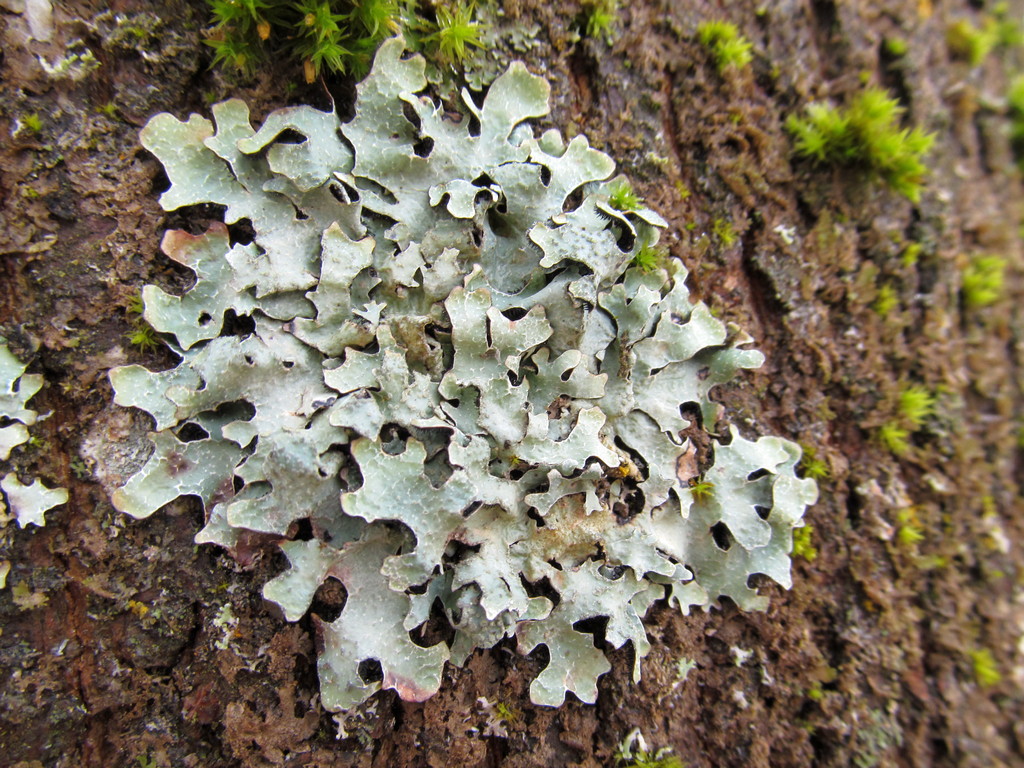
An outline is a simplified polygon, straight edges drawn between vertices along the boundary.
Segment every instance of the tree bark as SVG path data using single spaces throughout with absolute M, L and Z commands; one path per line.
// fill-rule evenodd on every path
M 106 371 L 132 361 L 162 369 L 175 363 L 167 349 L 142 350 L 127 341 L 137 325 L 127 305 L 145 284 L 187 288 L 189 276 L 159 253 L 159 236 L 169 227 L 200 229 L 216 210 L 164 214 L 156 202 L 163 171 L 138 142 L 138 129 L 157 111 L 207 113 L 210 102 L 240 95 L 259 118 L 290 102 L 351 111 L 353 84 L 340 79 L 305 87 L 299 68 L 280 62 L 244 82 L 212 70 L 202 35 L 208 12 L 205 2 L 118 0 L 110 14 L 87 0 L 54 4 L 51 37 L 32 29 L 20 2 L 0 1 L 0 136 L 0 336 L 47 381 L 32 406 L 49 416 L 8 464 L 70 490 L 71 502 L 48 513 L 45 528 L 3 528 L 0 557 L 12 565 L 0 598 L 0 763 L 29 766 L 611 766 L 617 745 L 636 728 L 654 750 L 668 746 L 688 766 L 998 766 L 1024 763 L 1021 633 L 1022 431 L 1021 177 L 1014 154 L 1006 94 L 1023 49 L 1002 45 L 977 65 L 955 58 L 946 43 L 947 27 L 963 17 L 980 28 L 993 10 L 944 0 L 637 1 L 621 9 L 611 40 L 580 38 L 578 3 L 506 2 L 504 22 L 534 38 L 523 59 L 552 83 L 551 124 L 608 152 L 670 226 L 665 242 L 689 270 L 692 293 L 753 336 L 767 363 L 718 393 L 728 421 L 753 434 L 778 434 L 799 442 L 827 467 L 819 502 L 807 512 L 817 556 L 794 557 L 792 591 L 765 582 L 768 612 L 744 613 L 732 606 L 687 616 L 658 603 L 645 621 L 653 645 L 639 684 L 631 683 L 632 650 L 615 652 L 595 706 L 571 700 L 558 710 L 531 706 L 527 687 L 542 665 L 504 643 L 447 672 L 439 695 L 420 705 L 382 693 L 347 739 L 318 703 L 313 623 L 287 624 L 260 599 L 260 586 L 283 568 L 279 556 L 257 552 L 243 564 L 191 540 L 203 521 L 198 505 L 183 500 L 142 522 L 115 513 L 107 495 L 138 466 L 150 425 L 143 415 L 114 406 Z M 922 198 L 916 205 L 856 170 L 814 166 L 794 156 L 784 120 L 815 100 L 849 101 L 867 82 L 884 86 L 906 106 L 905 122 L 936 133 Z M 696 37 L 697 24 L 711 18 L 731 20 L 754 45 L 752 65 L 722 73 Z M 911 384 L 937 394 L 936 409 L 897 457 L 877 438 Z M 964 269 L 980 254 L 1002 255 L 1008 264 L 1002 294 L 990 307 L 971 307 L 962 294 Z M 42 64 L 89 50 L 97 62 L 78 79 L 49 77 Z M 508 707 L 507 737 L 488 735 L 482 699 Z M 887 313 L 878 311 L 882 285 L 899 300 Z M 1022 3 L 1014 0 L 1006 17 L 1021 20 Z M 688 660 L 696 665 L 682 681 L 678 665 Z M 98 465 L 100 451 L 119 461 Z

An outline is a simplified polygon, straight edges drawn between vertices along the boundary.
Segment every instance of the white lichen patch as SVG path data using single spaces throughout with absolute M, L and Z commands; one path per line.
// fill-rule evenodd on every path
M 28 402 L 42 387 L 43 377 L 36 374 L 25 374 L 26 367 L 11 353 L 5 340 L 0 337 L 0 463 L 8 460 L 13 449 L 29 441 L 29 427 L 35 425 L 39 417 L 38 412 L 27 407 Z M 0 526 L 4 525 L 13 518 L 22 528 L 31 523 L 41 527 L 45 525 L 44 512 L 68 501 L 68 493 L 64 488 L 49 489 L 39 480 L 35 479 L 26 485 L 22 483 L 14 472 L 7 472 L 0 480 Z
M 164 163 L 171 185 L 160 201 L 168 209 L 199 203 L 223 204 L 227 226 L 244 220 L 255 234 L 251 242 L 236 241 L 222 223 L 200 236 L 168 232 L 164 251 L 196 274 L 195 286 L 180 298 L 147 287 L 144 316 L 182 358 L 176 369 L 155 373 L 134 365 L 111 372 L 117 403 L 147 410 L 157 422 L 152 459 L 113 499 L 118 508 L 142 518 L 181 494 L 201 497 L 209 522 L 196 540 L 233 547 L 244 530 L 278 535 L 291 567 L 263 589 L 291 621 L 302 617 L 325 579 L 340 580 L 348 597 L 337 619 L 319 623 L 321 697 L 326 708 L 348 712 L 383 687 L 418 702 L 437 692 L 445 662 L 461 665 L 473 651 L 513 637 L 524 654 L 545 645 L 550 661 L 530 687 L 534 703 L 558 706 L 569 692 L 592 703 L 600 676 L 610 668 L 604 648 L 633 645 L 636 680 L 650 644 L 642 620 L 651 604 L 666 597 L 685 611 L 727 597 L 749 610 L 767 602 L 747 581 L 761 573 L 788 587 L 792 531 L 816 496 L 815 483 L 795 477 L 799 447 L 781 438 L 709 437 L 715 457 L 702 482 L 690 487 L 694 452 L 682 431 L 714 428 L 720 411 L 708 391 L 764 358 L 688 296 L 682 264 L 648 272 L 630 266 L 640 249 L 654 245 L 665 222 L 648 209 L 618 210 L 609 203 L 614 162 L 579 136 L 566 144 L 555 130 L 536 136 L 526 121 L 548 113 L 548 85 L 517 63 L 493 82 L 482 102 L 466 91 L 458 114 L 425 95 L 424 62 L 394 39 L 381 47 L 348 123 L 305 106 L 277 111 L 256 130 L 240 100 L 214 105 L 214 120 L 156 115 L 142 133 L 143 144 Z M 425 647 L 411 639 L 438 609 L 453 628 L 453 640 Z M 300 520 L 314 536 L 295 540 Z

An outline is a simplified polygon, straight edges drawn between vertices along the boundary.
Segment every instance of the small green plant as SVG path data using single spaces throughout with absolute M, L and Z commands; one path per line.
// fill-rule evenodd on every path
M 985 688 L 991 687 L 1002 681 L 1002 676 L 997 661 L 989 648 L 980 648 L 968 652 L 972 665 L 975 678 L 979 685 Z
M 816 558 L 818 554 L 818 549 L 812 544 L 813 526 L 809 525 L 805 525 L 793 530 L 793 546 L 792 553 L 794 557 L 802 557 L 809 562 L 813 562 Z
M 620 768 L 684 768 L 683 762 L 677 757 L 671 754 L 671 748 L 663 748 L 657 751 L 649 750 L 639 729 L 634 729 L 618 746 L 615 753 L 616 765 Z
M 923 251 L 923 245 L 919 243 L 910 243 L 903 251 L 901 255 L 901 263 L 906 267 L 911 267 L 917 264 Z
M 699 503 L 707 501 L 711 499 L 714 492 L 714 484 L 709 481 L 701 479 L 695 479 L 690 481 L 689 488 L 692 497 L 695 502 Z
M 119 111 L 115 101 L 108 101 L 108 102 L 96 108 L 96 112 L 103 115 L 109 119 L 114 120 L 119 119 Z
M 875 300 L 872 304 L 872 309 L 883 319 L 887 318 L 895 309 L 899 307 L 899 298 L 896 289 L 892 284 L 886 283 L 881 286 L 878 291 Z
M 632 264 L 644 272 L 649 273 L 663 267 L 667 260 L 667 252 L 662 248 L 648 244 L 644 244 L 637 251 L 633 257 Z
M 134 329 L 125 335 L 131 345 L 138 348 L 141 352 L 148 352 L 156 349 L 161 343 L 160 339 L 153 328 L 149 324 L 142 322 Z
M 423 39 L 436 43 L 440 56 L 447 64 L 460 64 L 468 54 L 468 46 L 484 48 L 480 37 L 483 29 L 481 24 L 473 20 L 474 11 L 473 6 L 459 3 L 450 8 L 443 6 L 437 7 L 437 31 Z
M 20 128 L 33 134 L 39 134 L 42 129 L 42 121 L 40 117 L 37 113 L 30 113 L 22 116 L 19 121 L 20 125 Z
M 920 524 L 916 511 L 913 507 L 908 507 L 897 512 L 897 519 L 898 525 L 896 536 L 898 543 L 905 548 L 910 549 L 914 548 L 919 543 L 925 539 L 924 530 Z
M 799 467 L 802 472 L 802 476 L 818 480 L 828 479 L 830 473 L 829 466 L 825 461 L 818 457 L 815 449 L 812 445 L 801 444 L 802 455 Z
M 736 25 L 730 22 L 715 20 L 701 23 L 698 27 L 698 38 L 701 44 L 709 50 L 714 58 L 719 72 L 723 73 L 730 68 L 741 69 L 749 64 L 752 60 L 752 43 L 740 34 Z
M 812 103 L 807 107 L 805 116 L 791 115 L 785 124 L 787 129 L 795 138 L 795 153 L 816 163 L 855 167 L 861 167 L 884 181 L 897 192 L 914 202 L 919 200 L 924 177 L 927 170 L 921 159 L 934 142 L 934 135 L 917 128 L 901 128 L 898 121 L 905 110 L 883 88 L 871 87 L 853 97 L 848 107 L 843 108 L 821 103 Z
M 730 220 L 723 218 L 715 218 L 712 223 L 712 232 L 724 247 L 729 247 L 737 242 L 738 236 L 735 231 L 733 224 Z
M 884 447 L 895 455 L 900 456 L 904 455 L 910 451 L 910 431 L 900 425 L 899 420 L 890 420 L 882 425 L 879 429 L 877 435 L 879 440 Z
M 589 0 L 583 4 L 583 22 L 581 26 L 586 37 L 593 38 L 609 37 L 618 16 L 619 10 L 619 0 Z
M 992 51 L 1000 41 L 999 24 L 992 18 L 986 20 L 981 28 L 976 27 L 964 18 L 947 27 L 946 40 L 951 53 L 956 57 L 967 61 L 973 66 L 979 65 Z
M 887 53 L 894 58 L 900 58 L 906 55 L 909 49 L 909 45 L 905 39 L 900 37 L 890 37 L 885 39 L 884 46 Z
M 636 194 L 632 186 L 628 181 L 622 179 L 609 184 L 609 195 L 608 200 L 608 204 L 617 210 L 624 211 L 630 211 L 635 210 L 641 207 L 643 203 L 643 199 Z
M 208 0 L 211 13 L 211 28 L 205 42 L 214 49 L 214 62 L 251 77 L 261 65 L 280 57 L 297 60 L 301 64 L 306 82 L 313 82 L 325 73 L 364 75 L 377 48 L 384 39 L 400 31 L 408 33 L 410 42 L 434 53 L 439 62 L 450 65 L 462 63 L 471 47 L 482 47 L 483 24 L 476 20 L 476 2 L 441 1 L 432 5 L 433 20 L 418 13 L 416 6 L 403 0 Z
M 997 302 L 1001 297 L 1003 290 L 1006 258 L 995 255 L 974 255 L 962 275 L 962 293 L 965 306 L 972 309 L 987 307 Z
M 899 398 L 899 414 L 915 430 L 920 429 L 926 419 L 934 414 L 936 399 L 935 395 L 922 385 L 911 385 L 901 391 Z

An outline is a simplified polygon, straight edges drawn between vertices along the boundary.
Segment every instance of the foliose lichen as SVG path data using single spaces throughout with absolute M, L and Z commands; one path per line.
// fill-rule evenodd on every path
M 34 426 L 39 418 L 38 412 L 28 408 L 28 401 L 43 387 L 42 375 L 25 373 L 27 367 L 11 352 L 5 339 L 0 336 L 0 466 L 8 460 L 13 449 L 29 441 L 29 427 Z M 49 489 L 36 478 L 24 485 L 14 471 L 7 471 L 0 479 L 0 527 L 5 526 L 13 518 L 22 529 L 29 524 L 45 526 L 44 512 L 68 501 L 68 492 L 62 488 Z M 0 588 L 4 584 L 0 578 Z
M 181 297 L 146 287 L 145 318 L 182 358 L 175 368 L 157 373 L 134 365 L 112 371 L 117 403 L 147 410 L 155 420 L 153 456 L 113 498 L 118 509 L 141 518 L 182 494 L 202 497 L 209 521 L 196 540 L 231 548 L 252 531 L 277 537 L 291 567 L 263 588 L 290 621 L 301 618 L 326 578 L 343 583 L 347 601 L 335 621 L 317 621 L 322 641 L 319 665 L 323 705 L 346 712 L 383 687 L 418 702 L 438 691 L 443 666 L 512 636 L 523 654 L 546 645 L 550 661 L 530 687 L 534 703 L 557 706 L 569 691 L 587 703 L 596 700 L 598 678 L 611 668 L 602 648 L 633 644 L 636 679 L 650 644 L 641 621 L 652 603 L 665 597 L 684 611 L 729 597 L 744 609 L 762 609 L 767 601 L 747 581 L 761 573 L 789 587 L 792 532 L 818 491 L 813 481 L 796 477 L 799 446 L 774 436 L 747 441 L 734 428 L 726 440 L 712 433 L 720 411 L 708 391 L 764 358 L 688 296 L 682 264 L 648 272 L 629 266 L 637 251 L 656 242 L 665 221 L 644 207 L 619 211 L 607 202 L 614 163 L 580 136 L 566 144 L 554 129 L 537 137 L 526 121 L 548 113 L 548 85 L 517 62 L 493 82 L 481 104 L 467 91 L 457 114 L 427 97 L 423 59 L 404 56 L 401 38 L 381 47 L 369 76 L 358 87 L 355 117 L 348 123 L 309 107 L 282 108 L 253 129 L 246 106 L 236 99 L 213 106 L 215 125 L 194 114 L 186 123 L 162 113 L 143 130 L 142 143 L 162 161 L 171 183 L 160 202 L 167 210 L 200 203 L 223 204 L 226 224 L 248 221 L 255 236 L 251 242 L 234 242 L 225 223 L 198 235 L 168 231 L 162 247 L 172 259 L 196 272 L 195 286 Z M 453 639 L 426 647 L 411 638 L 439 606 Z M 706 430 L 714 461 L 700 474 L 687 429 Z M 690 479 L 712 489 L 695 498 Z

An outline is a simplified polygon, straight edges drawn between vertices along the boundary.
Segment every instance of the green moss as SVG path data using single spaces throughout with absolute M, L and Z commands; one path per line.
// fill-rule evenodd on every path
M 481 24 L 473 20 L 473 6 L 458 3 L 450 8 L 443 6 L 437 7 L 437 31 L 425 38 L 426 41 L 436 43 L 441 59 L 447 63 L 460 63 L 466 58 L 470 46 L 478 48 L 484 47 L 480 37 L 483 29 Z
M 714 492 L 714 483 L 702 479 L 700 480 L 691 480 L 689 487 L 690 492 L 692 497 L 695 502 L 700 503 L 711 499 Z
M 29 113 L 22 116 L 19 121 L 21 129 L 25 130 L 33 134 L 39 134 L 42 129 L 42 121 L 40 117 L 37 113 Z
M 620 180 L 612 183 L 609 187 L 609 193 L 608 204 L 617 210 L 624 211 L 635 210 L 642 206 L 643 200 L 635 192 L 631 184 L 625 180 Z
M 374 52 L 384 39 L 400 31 L 405 32 L 411 45 L 433 54 L 437 62 L 449 65 L 461 63 L 472 47 L 482 47 L 483 24 L 476 20 L 476 2 L 441 1 L 431 5 L 433 19 L 421 15 L 417 5 L 397 0 L 208 0 L 211 27 L 205 42 L 214 49 L 214 64 L 224 66 L 248 76 L 280 57 L 301 63 L 306 82 L 313 82 L 325 73 L 365 75 Z
M 644 244 L 637 250 L 632 259 L 633 266 L 637 267 L 644 272 L 650 273 L 665 266 L 668 259 L 668 255 L 665 249 L 647 244 Z
M 723 246 L 728 247 L 736 243 L 738 239 L 738 237 L 731 221 L 724 218 L 715 218 L 712 223 L 712 233 L 716 236 Z
M 115 102 L 110 101 L 96 108 L 97 113 L 101 114 L 112 120 L 119 120 L 119 111 Z
M 919 200 L 924 177 L 927 171 L 922 159 L 933 143 L 934 136 L 917 128 L 900 128 L 899 120 L 905 110 L 884 89 L 873 87 L 855 95 L 847 108 L 815 102 L 807 107 L 805 116 L 791 115 L 786 123 L 787 130 L 795 137 L 795 153 L 819 164 L 859 167 L 880 178 L 896 191 L 914 202 Z
M 927 388 L 921 385 L 911 385 L 901 391 L 899 398 L 899 412 L 905 421 L 916 430 L 920 428 L 928 417 L 934 414 L 936 398 Z
M 981 28 L 976 27 L 964 18 L 947 27 L 946 41 L 950 51 L 955 57 L 968 61 L 972 66 L 977 66 L 987 57 L 1000 41 L 997 25 L 994 19 L 988 19 Z
M 618 18 L 619 0 L 590 0 L 583 4 L 582 30 L 586 37 L 593 38 L 607 38 L 611 33 Z
M 875 301 L 872 304 L 872 309 L 883 319 L 888 317 L 894 309 L 898 308 L 900 303 L 896 289 L 893 285 L 886 283 L 879 288 Z
M 884 46 L 887 53 L 896 58 L 900 58 L 906 55 L 909 49 L 909 46 L 906 40 L 900 37 L 890 37 L 885 39 Z
M 1002 681 L 1002 675 L 992 652 L 987 648 L 981 648 L 967 652 L 972 664 L 975 679 L 982 688 L 992 687 Z
M 794 557 L 802 557 L 809 562 L 813 562 L 816 558 L 818 554 L 818 549 L 812 544 L 813 526 L 809 525 L 805 525 L 793 530 L 793 544 L 792 553 Z
M 877 435 L 879 442 L 888 450 L 895 455 L 900 456 L 904 455 L 910 451 L 910 432 L 905 428 L 896 420 L 890 420 L 882 425 L 878 430 Z
M 822 480 L 829 478 L 830 472 L 828 464 L 817 456 L 815 448 L 813 446 L 802 444 L 802 455 L 799 467 L 803 477 L 807 477 L 816 480 Z
M 752 44 L 740 34 L 736 25 L 730 22 L 715 20 L 700 23 L 697 30 L 699 42 L 710 51 L 714 59 L 719 72 L 723 73 L 730 68 L 741 69 L 749 65 L 752 60 Z
M 141 320 L 135 329 L 126 334 L 129 343 L 133 346 L 144 352 L 152 351 L 161 345 L 161 340 L 152 327 L 147 323 Z
M 919 243 L 910 243 L 903 251 L 901 255 L 901 262 L 906 267 L 911 267 L 917 264 L 923 251 L 923 246 Z
M 995 255 L 974 255 L 962 275 L 962 294 L 965 306 L 972 309 L 987 307 L 997 302 L 1002 295 L 1004 284 L 1004 275 L 1006 264 L 1006 258 Z
M 925 535 L 924 530 L 920 524 L 916 511 L 912 506 L 898 511 L 896 516 L 898 524 L 896 535 L 897 542 L 904 548 L 911 549 L 925 539 Z

